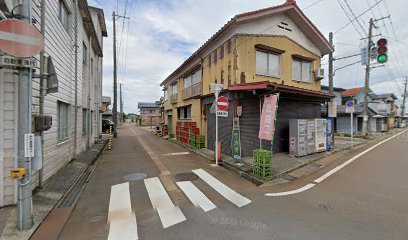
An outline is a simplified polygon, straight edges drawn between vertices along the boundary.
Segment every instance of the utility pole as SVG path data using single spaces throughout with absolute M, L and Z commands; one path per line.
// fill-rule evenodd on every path
M 31 176 L 31 163 L 30 159 L 25 157 L 25 134 L 31 134 L 32 132 L 31 122 L 32 116 L 32 72 L 30 68 L 20 68 L 19 71 L 18 94 L 18 167 L 26 169 L 26 173 L 22 179 L 18 180 L 18 228 L 21 230 L 29 230 L 33 225 L 32 200 L 32 194 L 31 185 L 32 181 Z M 32 23 L 32 0 L 25 0 L 22 2 L 20 15 L 23 16 L 22 20 L 31 25 Z
M 113 107 L 113 113 L 114 131 L 114 138 L 117 138 L 117 128 L 118 124 L 117 119 L 117 70 L 116 51 L 116 23 L 115 23 L 117 15 L 116 16 L 115 11 L 113 11 L 113 16 L 112 14 L 113 20 L 113 54 L 114 68 L 113 72 L 114 76 L 113 90 L 114 88 Z
M 46 80 L 44 75 L 45 71 L 45 55 L 44 57 L 45 50 L 43 49 L 40 53 L 40 86 L 39 107 L 39 113 L 40 115 L 44 115 L 44 103 L 45 97 L 47 90 Z M 45 40 L 45 4 L 45 0 L 41 0 L 40 5 L 40 11 L 41 19 L 40 30 L 43 37 Z M 40 148 L 42 159 L 42 164 L 43 166 L 44 152 L 44 131 L 41 131 L 40 135 L 41 139 L 41 150 Z M 41 189 L 43 186 L 43 167 L 41 167 L 41 168 L 38 173 L 39 173 L 39 188 Z
M 117 138 L 117 128 L 118 124 L 117 107 L 117 74 L 116 47 L 116 20 L 120 18 L 130 19 L 129 18 L 129 17 L 124 16 L 120 16 L 115 13 L 115 11 L 114 10 L 112 15 L 113 21 L 113 51 L 114 71 L 113 70 L 114 77 L 114 82 L 113 86 L 114 90 L 113 109 L 112 113 L 113 117 L 114 127 L 114 138 Z
M 120 121 L 122 124 L 124 120 L 123 105 L 122 90 L 122 83 L 120 83 Z
M 329 54 L 329 93 L 332 94 L 333 94 L 333 64 L 334 60 L 333 56 L 333 52 L 332 52 L 330 53 Z M 333 45 L 333 34 L 331 31 L 329 34 L 329 42 L 332 47 Z
M 404 117 L 405 111 L 405 102 L 408 94 L 407 91 L 408 77 L 406 77 L 405 84 L 403 99 L 402 105 L 401 108 L 401 124 L 402 122 Z
M 364 99 L 364 103 L 363 122 L 363 131 L 366 136 L 368 133 L 368 98 L 370 70 L 371 58 L 371 53 L 370 48 L 371 50 L 372 34 L 372 30 L 374 23 L 372 18 L 370 18 L 369 25 L 369 31 L 367 48 L 368 56 L 366 68 L 365 79 L 365 84 Z

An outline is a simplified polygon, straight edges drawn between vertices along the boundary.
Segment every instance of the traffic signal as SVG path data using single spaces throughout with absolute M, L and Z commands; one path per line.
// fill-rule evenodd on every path
M 387 40 L 384 38 L 382 38 L 377 41 L 377 54 L 378 52 L 377 61 L 379 63 L 386 63 L 388 61 L 388 57 L 387 52 L 388 51 L 387 46 Z

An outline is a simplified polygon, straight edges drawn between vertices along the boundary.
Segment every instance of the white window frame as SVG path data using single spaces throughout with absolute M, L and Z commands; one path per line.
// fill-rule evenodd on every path
M 305 60 L 298 58 L 293 58 L 292 61 L 292 79 L 295 81 L 303 82 L 308 83 L 312 83 L 313 81 L 313 62 L 311 61 Z M 298 80 L 295 73 L 295 72 L 295 62 L 301 63 L 300 64 L 300 76 Z M 305 75 L 305 71 L 309 71 L 309 73 L 304 76 Z M 309 68 L 309 69 L 306 68 L 310 67 Z M 308 76 L 308 78 L 305 77 Z
M 58 132 L 58 136 L 57 136 L 59 141 L 63 141 L 69 139 L 69 123 L 70 109 L 70 105 L 66 103 L 58 101 L 57 104 L 57 110 Z
M 192 86 L 198 83 L 201 83 L 202 79 L 201 68 L 197 70 L 190 74 L 186 77 L 184 79 L 184 89 L 188 89 L 187 88 Z
M 177 84 L 178 83 L 172 85 L 172 95 L 175 94 L 179 93 L 178 92 L 178 89 Z
M 166 89 L 163 90 L 164 94 L 163 92 L 164 96 L 164 101 L 168 101 L 168 90 Z
M 272 77 L 276 78 L 280 78 L 281 72 L 281 54 L 279 53 L 264 51 L 258 50 L 257 48 L 256 53 L 256 67 L 255 65 L 256 70 L 256 74 L 258 75 Z M 260 54 L 265 54 L 266 56 L 266 72 L 262 72 L 258 67 L 258 63 L 260 62 L 259 55 Z M 278 64 L 277 68 L 278 72 L 277 74 L 274 74 L 272 69 L 270 69 L 270 62 L 273 56 L 278 58 Z
M 68 32 L 70 24 L 69 25 L 70 17 L 70 13 L 68 8 L 64 0 L 59 0 L 58 13 L 59 14 L 58 17 L 62 24 L 65 30 Z

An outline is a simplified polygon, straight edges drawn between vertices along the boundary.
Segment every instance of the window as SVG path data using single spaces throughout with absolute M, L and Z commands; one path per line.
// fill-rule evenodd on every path
M 87 48 L 85 44 L 83 42 L 83 50 L 82 51 L 83 55 L 82 53 L 83 60 L 83 64 L 87 64 Z
M 68 139 L 69 135 L 68 136 L 69 122 L 68 120 L 69 116 L 69 105 L 65 103 L 61 102 L 58 102 L 58 107 L 57 112 L 58 116 L 58 140 L 63 140 Z
M 185 89 L 196 84 L 201 82 L 201 69 L 198 70 L 192 73 L 186 77 L 184 79 L 184 89 Z
M 64 2 L 65 1 L 61 0 L 59 2 L 59 18 L 65 29 L 68 31 L 69 25 L 69 13 L 67 7 Z
M 279 78 L 280 76 L 280 54 L 279 54 L 268 52 L 258 51 L 257 49 L 256 54 L 256 74 L 266 76 L 276 77 Z
M 218 49 L 216 49 L 213 54 L 214 59 L 213 63 L 214 61 L 214 64 L 216 64 L 218 59 L 217 53 Z
M 292 70 L 292 79 L 296 81 L 307 82 L 312 82 L 312 62 L 300 59 L 294 58 L 293 57 Z
M 208 57 L 208 64 L 210 68 L 211 66 L 211 52 Z
M 84 136 L 87 132 L 87 110 L 85 109 L 83 109 L 82 114 L 82 132 Z
M 190 119 L 192 118 L 191 113 L 191 104 L 190 106 L 182 107 L 181 107 L 177 109 L 178 115 L 178 119 Z
M 177 88 L 177 84 L 173 84 L 175 85 L 172 85 L 172 94 L 177 94 L 178 90 Z
M 163 93 L 164 91 L 164 101 L 167 101 L 168 99 L 168 93 L 167 89 L 164 89 Z
M 220 50 L 220 59 L 223 59 L 224 55 L 224 45 L 221 45 Z

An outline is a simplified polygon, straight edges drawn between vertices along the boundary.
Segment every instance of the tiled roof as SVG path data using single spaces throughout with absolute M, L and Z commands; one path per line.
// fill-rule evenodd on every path
M 283 4 L 257 10 L 236 15 L 232 18 L 220 29 L 209 39 L 196 51 L 187 59 L 172 73 L 160 84 L 161 86 L 172 79 L 172 77 L 178 73 L 189 63 L 196 57 L 199 56 L 198 54 L 212 43 L 217 40 L 218 40 L 221 35 L 229 30 L 230 27 L 234 27 L 238 21 L 242 18 L 248 17 L 270 11 L 274 10 L 278 10 L 282 8 L 288 7 L 286 11 L 290 9 L 294 9 L 297 15 L 299 15 L 304 22 L 309 26 L 315 34 L 319 36 L 319 40 L 320 38 L 331 52 L 334 50 L 328 41 L 324 36 L 312 22 L 304 14 L 298 6 L 295 0 L 288 0 Z
M 361 88 L 355 88 L 349 89 L 341 93 L 341 95 L 342 97 L 355 96 L 359 94 L 360 92 L 364 90 L 364 87 L 359 87 Z

